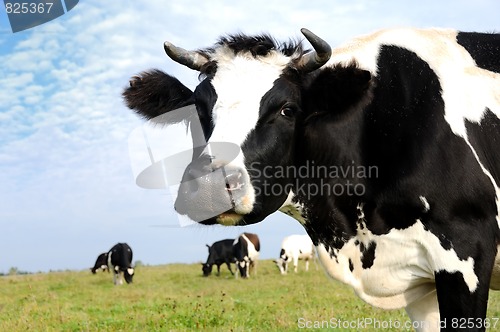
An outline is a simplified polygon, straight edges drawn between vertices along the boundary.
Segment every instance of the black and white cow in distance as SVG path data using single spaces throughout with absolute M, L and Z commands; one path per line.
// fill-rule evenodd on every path
M 240 271 L 239 272 L 242 278 L 246 278 L 250 277 L 250 274 L 256 274 L 256 267 L 260 252 L 260 243 L 259 239 L 257 235 L 252 233 L 247 233 L 245 232 L 235 239 L 233 245 L 233 253 L 235 260 L 237 268 L 236 272 Z
M 293 262 L 294 272 L 297 273 L 298 267 L 298 260 L 305 260 L 305 271 L 308 271 L 309 267 L 309 261 L 312 260 L 314 261 L 316 256 L 315 249 L 312 241 L 308 235 L 291 235 L 284 238 L 282 242 L 281 247 L 280 254 L 278 259 L 274 261 L 278 267 L 281 274 L 287 274 L 288 270 L 288 266 L 290 262 Z
M 105 253 L 101 253 L 96 260 L 96 261 L 93 268 L 91 268 L 91 272 L 94 274 L 96 274 L 96 272 L 98 269 L 102 269 L 102 271 L 108 270 L 109 273 L 108 262 L 108 254 L 107 252 Z
M 497 256 L 500 238 L 500 35 L 439 29 L 390 29 L 363 36 L 331 50 L 326 42 L 304 28 L 303 33 L 315 50 L 307 53 L 299 43 L 279 43 L 267 35 L 255 36 L 235 35 L 221 38 L 212 48 L 190 52 L 165 42 L 165 50 L 172 59 L 201 73 L 201 82 L 193 92 L 176 79 L 158 70 L 145 72 L 133 78 L 124 94 L 128 106 L 148 120 L 179 107 L 195 104 L 207 142 L 231 142 L 241 147 L 238 158 L 225 162 L 203 152 L 185 171 L 186 185 L 181 185 L 175 205 L 177 211 L 197 221 L 200 211 L 210 214 L 212 197 L 228 196 L 233 208 L 202 220 L 202 224 L 244 225 L 258 222 L 279 209 L 301 221 L 317 248 L 319 259 L 329 275 L 352 286 L 359 297 L 375 306 L 388 309 L 404 307 L 413 321 L 427 321 L 424 330 L 435 330 L 441 321 L 450 330 L 452 319 L 470 319 L 476 321 L 469 330 L 485 330 L 480 324 L 486 316 L 488 288 L 500 289 L 500 260 Z M 213 180 L 210 171 L 221 168 L 227 173 L 226 184 Z
M 134 274 L 134 269 L 132 266 L 133 253 L 131 247 L 126 243 L 118 243 L 112 247 L 108 253 L 108 266 L 110 270 L 114 270 L 113 279 L 115 285 L 119 285 L 123 284 L 122 274 L 127 284 L 132 282 Z
M 233 251 L 233 247 L 234 239 L 225 239 L 213 243 L 212 246 L 207 245 L 209 253 L 206 263 L 202 263 L 202 270 L 204 276 L 209 276 L 212 271 L 213 265 L 217 265 L 217 275 L 220 276 L 220 266 L 225 263 L 232 275 L 234 275 L 230 264 L 235 262 Z

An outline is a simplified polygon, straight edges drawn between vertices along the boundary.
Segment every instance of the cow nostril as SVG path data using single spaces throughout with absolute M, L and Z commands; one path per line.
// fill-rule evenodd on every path
M 229 191 L 237 190 L 241 189 L 244 185 L 243 181 L 242 180 L 242 175 L 241 171 L 237 170 L 236 172 L 230 173 L 225 176 L 226 185 L 226 189 Z

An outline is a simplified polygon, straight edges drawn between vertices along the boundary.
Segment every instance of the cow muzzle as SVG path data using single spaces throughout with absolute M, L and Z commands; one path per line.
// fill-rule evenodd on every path
M 188 165 L 183 176 L 175 203 L 175 208 L 178 213 L 182 215 L 186 215 L 194 221 L 206 224 L 211 224 L 216 223 L 226 225 L 234 225 L 241 221 L 244 215 L 252 211 L 254 198 L 253 197 L 248 174 L 244 168 L 232 165 L 226 165 L 223 163 L 213 163 L 205 158 L 201 158 Z

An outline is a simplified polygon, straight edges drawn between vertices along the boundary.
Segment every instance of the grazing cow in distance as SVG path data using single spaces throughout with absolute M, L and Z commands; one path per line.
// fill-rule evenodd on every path
M 280 255 L 278 259 L 274 261 L 280 270 L 281 274 L 286 274 L 288 270 L 288 264 L 293 261 L 294 269 L 295 274 L 298 268 L 298 260 L 305 260 L 305 271 L 308 271 L 309 265 L 309 260 L 315 260 L 315 251 L 314 246 L 312 241 L 308 235 L 291 235 L 284 238 L 282 242 L 281 248 Z
M 232 275 L 234 275 L 230 264 L 235 262 L 233 251 L 233 247 L 234 239 L 225 239 L 213 243 L 212 246 L 207 245 L 209 253 L 206 263 L 202 263 L 202 270 L 204 276 L 208 276 L 211 274 L 213 265 L 217 265 L 217 275 L 220 276 L 220 265 L 225 263 Z
M 247 278 L 251 275 L 249 273 L 256 274 L 256 269 L 257 261 L 259 257 L 260 249 L 260 243 L 259 239 L 257 235 L 252 233 L 242 233 L 238 238 L 234 240 L 233 247 L 233 252 L 237 268 L 237 272 L 239 271 L 242 278 Z
M 450 29 L 383 29 L 332 49 L 326 42 L 308 30 L 301 31 L 315 50 L 306 51 L 301 42 L 280 43 L 268 35 L 251 36 L 240 34 L 222 37 L 213 47 L 190 52 L 166 42 L 164 46 L 168 56 L 179 63 L 200 72 L 201 81 L 193 92 L 175 78 L 160 71 L 149 71 L 134 77 L 124 93 L 128 106 L 148 120 L 187 105 L 195 105 L 207 147 L 193 149 L 194 158 L 185 170 L 175 203 L 176 212 L 202 224 L 245 225 L 259 222 L 279 210 L 291 215 L 302 224 L 316 246 L 320 262 L 330 276 L 351 286 L 359 297 L 373 306 L 388 309 L 405 308 L 413 322 L 425 322 L 428 330 L 438 330 L 442 321 L 450 330 L 452 322 L 465 322 L 468 330 L 484 330 L 489 290 L 500 288 L 500 34 L 462 32 Z M 219 141 L 240 147 L 239 154 L 231 160 L 212 148 Z M 186 116 L 185 121 L 191 125 L 195 122 Z
M 133 254 L 132 250 L 127 243 L 118 243 L 109 250 L 108 255 L 108 266 L 110 270 L 114 270 L 113 279 L 115 285 L 119 285 L 123 284 L 122 275 L 127 283 L 132 283 L 133 277 L 135 272 L 132 266 L 132 262 Z
M 109 273 L 108 260 L 108 254 L 106 251 L 105 253 L 101 253 L 96 260 L 95 264 L 93 268 L 91 268 L 91 271 L 94 275 L 98 269 L 102 269 L 102 271 L 103 271 L 107 270 Z

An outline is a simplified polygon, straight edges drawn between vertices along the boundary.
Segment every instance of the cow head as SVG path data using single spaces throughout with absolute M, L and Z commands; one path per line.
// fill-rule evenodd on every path
M 204 263 L 200 263 L 202 264 L 202 268 L 203 276 L 207 277 L 211 274 L 213 265 L 212 264 Z
M 134 268 L 131 268 L 131 267 L 124 270 L 124 278 L 127 283 L 132 283 L 134 274 L 135 274 Z
M 124 93 L 127 105 L 143 117 L 149 119 L 187 105 L 195 105 L 206 144 L 194 152 L 193 160 L 185 171 L 175 204 L 177 212 L 203 224 L 243 225 L 258 222 L 284 205 L 291 191 L 290 180 L 287 176 L 280 177 L 267 175 L 266 170 L 292 164 L 296 147 L 297 128 L 308 114 L 304 108 L 303 92 L 318 76 L 319 69 L 330 59 L 331 49 L 327 43 L 306 29 L 301 29 L 304 36 L 313 45 L 314 51 L 305 51 L 299 42 L 279 44 L 268 35 L 256 36 L 235 35 L 221 38 L 214 47 L 197 51 L 187 51 L 166 42 L 165 51 L 175 61 L 200 72 L 201 83 L 192 92 L 175 78 L 156 70 L 143 73 L 133 78 Z M 220 155 L 225 155 L 209 149 L 215 143 L 225 143 L 235 145 L 242 151 L 230 161 Z M 193 137 L 193 141 L 200 141 L 199 137 Z M 190 121 L 182 118 L 173 121 Z
M 291 259 L 285 254 L 283 248 L 280 253 L 280 257 L 277 259 L 272 261 L 275 263 L 279 270 L 281 274 L 286 274 L 287 272 L 286 268 L 287 262 L 289 262 Z

